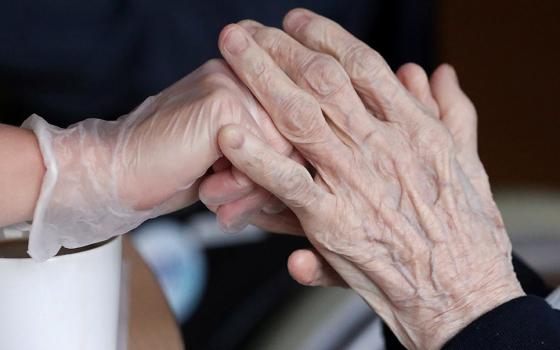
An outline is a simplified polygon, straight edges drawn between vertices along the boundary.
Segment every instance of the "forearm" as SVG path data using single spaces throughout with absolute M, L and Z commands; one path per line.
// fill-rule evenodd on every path
M 16 127 L 0 124 L 0 227 L 32 219 L 36 201 L 39 195 L 45 170 L 41 153 L 36 137 L 32 131 Z

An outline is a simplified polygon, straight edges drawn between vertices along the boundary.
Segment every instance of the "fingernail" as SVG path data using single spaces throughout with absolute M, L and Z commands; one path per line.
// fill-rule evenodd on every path
M 233 128 L 228 128 L 230 129 L 227 129 L 224 136 L 228 147 L 232 149 L 240 149 L 242 146 L 244 141 L 244 137 L 240 131 Z
M 248 41 L 244 34 L 238 29 L 232 29 L 227 35 L 225 39 L 225 49 L 233 55 L 237 55 L 243 52 L 248 46 Z
M 310 17 L 307 15 L 303 13 L 299 12 L 294 12 L 289 15 L 286 19 L 285 25 L 287 30 L 294 32 L 297 32 L 299 29 L 310 21 Z
M 262 211 L 266 214 L 270 214 L 268 215 L 278 214 L 283 211 L 286 207 L 282 202 L 276 203 L 268 203 L 263 206 Z
M 226 224 L 220 221 L 219 222 L 220 229 L 225 233 L 238 233 L 244 230 L 248 225 L 247 218 L 243 217 L 239 217 L 241 218 L 236 218 L 236 221 Z

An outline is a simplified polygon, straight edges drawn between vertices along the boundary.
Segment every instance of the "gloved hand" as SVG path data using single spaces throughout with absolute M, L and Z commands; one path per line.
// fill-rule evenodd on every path
M 282 154 L 289 155 L 292 148 L 278 133 L 264 110 L 222 60 L 212 60 L 161 93 L 146 100 L 132 112 L 114 121 L 88 119 L 63 129 L 50 125 L 39 116 L 33 115 L 22 126 L 33 130 L 37 136 L 47 171 L 35 210 L 30 236 L 29 253 L 36 260 L 45 260 L 56 254 L 61 246 L 73 248 L 101 241 L 133 229 L 147 219 L 182 208 L 198 200 L 198 181 L 221 156 L 216 141 L 218 130 L 229 123 L 243 125 Z M 236 184 L 236 197 L 248 196 L 259 206 L 263 205 L 269 195 L 254 185 L 243 175 L 234 170 L 223 174 L 224 184 Z M 222 162 L 221 169 L 228 166 L 227 162 Z

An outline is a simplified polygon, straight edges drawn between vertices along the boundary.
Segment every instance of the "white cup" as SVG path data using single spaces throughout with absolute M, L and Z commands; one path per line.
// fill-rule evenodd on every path
M 118 237 L 85 251 L 58 256 L 41 263 L 36 262 L 29 258 L 0 258 L 0 350 L 113 350 L 117 348 L 120 286 L 121 281 L 122 239 Z

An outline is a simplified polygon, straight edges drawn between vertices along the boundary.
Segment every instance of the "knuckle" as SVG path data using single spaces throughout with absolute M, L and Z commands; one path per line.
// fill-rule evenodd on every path
M 201 67 L 205 70 L 212 71 L 223 71 L 227 69 L 227 65 L 223 59 L 213 58 L 204 63 Z
M 284 34 L 280 29 L 269 27 L 262 27 L 264 28 L 259 28 L 254 37 L 255 41 L 261 45 L 265 47 L 273 50 L 279 47 L 279 44 Z
M 230 76 L 224 72 L 217 71 L 213 71 L 206 74 L 202 77 L 200 83 L 208 89 L 213 90 L 230 90 L 234 89 L 236 85 L 231 76 Z
M 323 54 L 314 54 L 311 58 L 301 69 L 301 73 L 304 78 L 312 90 L 318 95 L 323 97 L 327 97 L 342 89 L 345 85 L 349 83 L 349 79 L 345 72 L 335 58 L 329 55 Z
M 222 86 L 213 86 L 205 96 L 204 99 L 209 102 L 210 101 L 214 102 L 217 101 L 221 103 L 229 103 L 235 101 L 235 95 L 230 87 Z
M 370 147 L 377 148 L 381 148 L 385 144 L 390 144 L 393 142 L 388 135 L 389 132 L 382 123 L 379 128 L 373 128 L 369 130 L 365 130 L 365 133 L 362 140 L 363 144 L 369 145 Z
M 360 81 L 371 81 L 384 74 L 386 67 L 386 63 L 379 53 L 378 53 L 364 44 L 360 43 L 350 47 L 342 57 L 342 60 L 349 69 L 349 73 L 356 79 Z
M 310 174 L 303 170 L 301 171 L 288 171 L 279 173 L 275 181 L 282 184 L 283 197 L 290 202 L 292 206 L 301 207 L 306 206 L 308 201 L 312 199 L 310 191 L 310 184 L 312 181 Z
M 323 119 L 321 109 L 317 102 L 310 96 L 305 93 L 299 93 L 295 96 L 290 96 L 280 103 L 280 108 L 285 117 L 284 129 L 292 137 L 289 139 L 307 139 L 312 140 L 322 133 L 324 129 Z
M 260 59 L 255 62 L 249 67 L 247 68 L 251 70 L 247 72 L 251 78 L 259 81 L 267 86 L 269 83 L 273 82 L 273 78 L 271 72 L 271 67 L 266 64 L 267 63 Z
M 421 148 L 429 150 L 438 153 L 441 151 L 450 151 L 453 147 L 453 141 L 451 133 L 444 127 L 440 125 L 435 124 L 433 125 L 422 128 L 418 135 L 418 141 Z

